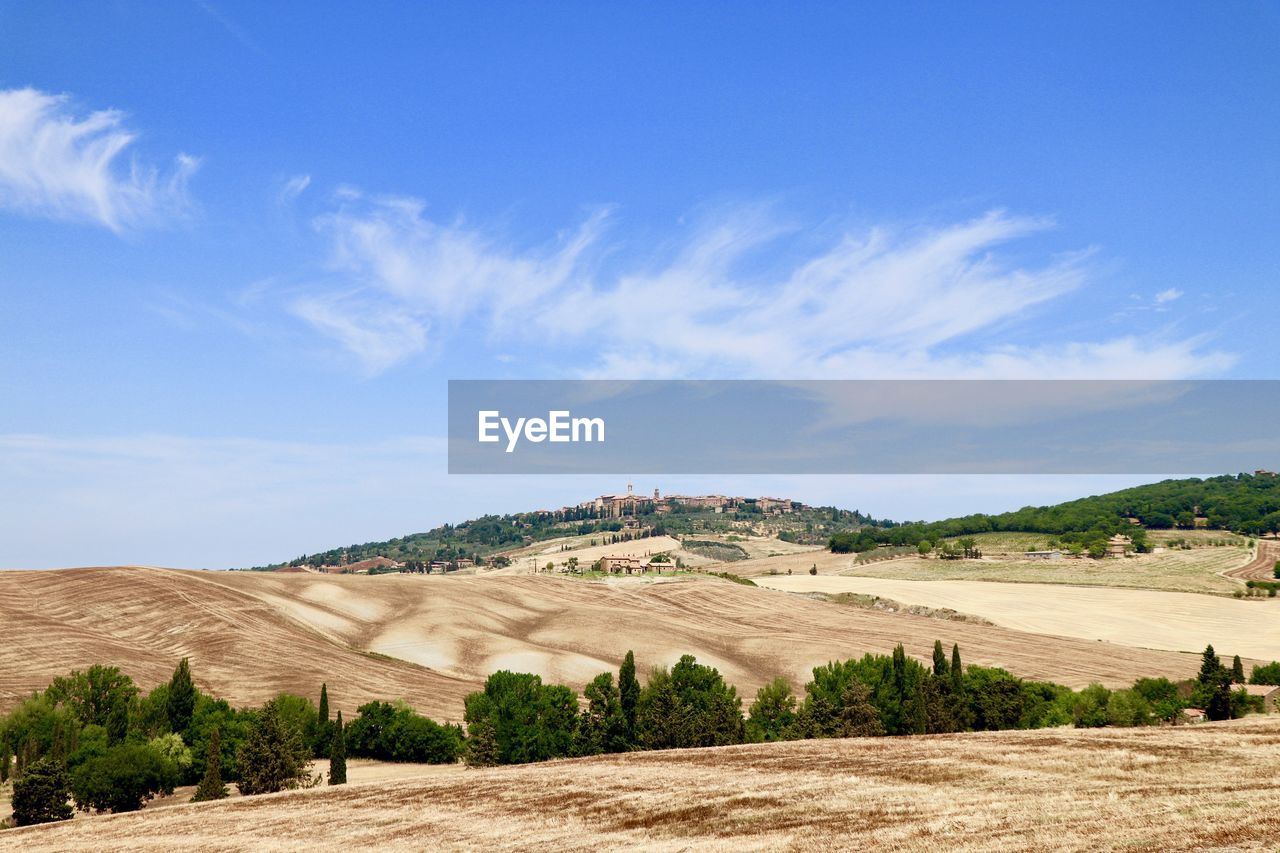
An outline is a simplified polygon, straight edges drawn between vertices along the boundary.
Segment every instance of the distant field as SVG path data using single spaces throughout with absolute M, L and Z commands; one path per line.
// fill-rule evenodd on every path
M 914 556 L 875 560 L 876 552 L 871 552 L 860 560 L 856 555 L 838 555 L 825 552 L 737 562 L 732 565 L 735 573 L 754 578 L 775 574 L 803 574 L 816 564 L 821 575 L 846 574 L 907 580 L 977 580 L 1116 587 L 1229 595 L 1242 588 L 1241 583 L 1222 576 L 1224 572 L 1243 566 L 1250 561 L 1250 552 L 1242 547 L 1205 547 L 1188 550 L 1174 549 L 1157 554 L 1137 555 L 1121 559 L 1095 560 L 1084 558 L 1047 561 L 985 556 L 980 560 L 944 560 Z M 995 553 L 980 545 L 985 554 Z
M 1221 576 L 1223 572 L 1249 563 L 1250 555 L 1246 549 L 1225 547 L 1167 551 L 1158 554 L 1138 555 L 1120 559 L 1097 560 L 1082 558 L 1047 561 L 1008 559 L 957 560 L 923 559 L 916 557 L 870 564 L 850 569 L 860 575 L 908 580 L 973 580 L 1061 584 L 1221 594 L 1228 595 L 1241 588 L 1240 583 Z
M 1098 851 L 1270 850 L 1280 834 L 1280 720 L 1272 716 L 1175 728 L 1016 731 L 927 737 L 808 741 L 695 750 L 638 753 L 484 770 L 446 768 L 439 775 L 205 803 L 0 832 L 0 845 L 28 851 L 59 851 L 75 847 L 106 851 L 158 850 L 541 849 L 592 851 L 603 849 L 688 850 L 870 849 L 906 851 Z
M 962 538 L 971 538 L 976 541 L 978 549 L 987 554 L 1021 553 L 1032 550 L 1047 550 L 1049 540 L 1057 538 L 1050 534 L 1013 532 L 990 532 L 977 534 L 967 537 L 951 537 L 947 541 L 955 542 Z
M 1192 652 L 1211 644 L 1222 654 L 1270 660 L 1280 658 L 1280 599 L 1237 600 L 1232 598 L 1148 590 L 1019 583 L 977 582 L 966 580 L 902 580 L 870 577 L 797 575 L 790 577 L 756 577 L 758 585 L 794 592 L 857 593 L 877 595 L 911 605 L 950 609 L 988 619 L 997 625 L 1021 631 L 1151 648 Z
M 1171 541 L 1178 540 L 1183 540 L 1194 546 L 1208 545 L 1210 543 L 1222 543 L 1230 545 L 1245 545 L 1249 538 L 1225 531 L 1198 529 L 1196 530 L 1153 530 L 1148 532 L 1148 537 L 1153 544 L 1166 544 Z

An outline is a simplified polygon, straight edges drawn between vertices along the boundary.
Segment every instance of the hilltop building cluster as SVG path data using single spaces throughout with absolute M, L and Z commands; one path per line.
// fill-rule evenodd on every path
M 601 518 L 624 518 L 652 512 L 660 514 L 672 512 L 678 507 L 722 513 L 752 507 L 765 515 L 778 515 L 789 514 L 804 506 L 789 499 L 763 496 L 753 498 L 738 496 L 712 495 L 662 495 L 656 487 L 651 495 L 635 493 L 633 484 L 628 483 L 626 493 L 602 495 L 579 504 L 578 508 L 592 512 Z

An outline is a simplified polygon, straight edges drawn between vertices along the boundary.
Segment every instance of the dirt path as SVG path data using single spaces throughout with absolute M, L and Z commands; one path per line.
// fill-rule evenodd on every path
M 1247 580 L 1276 580 L 1274 570 L 1276 563 L 1280 558 L 1280 542 L 1269 540 L 1258 540 L 1257 554 L 1253 560 L 1244 566 L 1224 573 L 1225 577 Z

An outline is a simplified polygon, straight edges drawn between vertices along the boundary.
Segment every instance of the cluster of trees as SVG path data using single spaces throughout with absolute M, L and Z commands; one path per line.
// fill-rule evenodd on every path
M 611 671 L 599 674 L 585 687 L 582 704 L 574 691 L 565 686 L 544 684 L 538 675 L 500 671 L 488 677 L 484 690 L 466 696 L 467 761 L 473 765 L 518 764 L 563 757 L 653 749 L 723 745 L 745 742 L 745 723 L 736 689 L 726 683 L 715 668 L 699 664 L 693 656 L 685 655 L 673 667 L 653 669 L 644 688 L 637 679 L 634 654 L 628 651 L 616 679 Z
M 932 542 L 980 533 L 1005 531 L 1056 534 L 1065 547 L 1077 546 L 1092 555 L 1105 552 L 1105 539 L 1117 533 L 1140 537 L 1133 542 L 1137 551 L 1145 548 L 1143 529 L 1194 529 L 1200 516 L 1208 528 L 1235 531 L 1252 536 L 1280 531 L 1280 477 L 1239 474 L 1202 479 L 1192 478 L 1164 481 L 1045 507 L 1031 507 L 996 515 L 978 514 L 929 523 L 920 522 L 898 523 L 883 521 L 860 530 L 843 532 L 829 538 L 831 549 L 848 552 L 869 550 L 882 544 L 915 546 L 926 540 Z
M 321 783 L 310 771 L 313 757 L 330 758 L 329 784 L 345 784 L 347 755 L 398 761 L 449 764 L 462 758 L 474 765 L 520 764 L 570 756 L 829 737 L 888 736 L 1061 726 L 1137 726 L 1176 721 L 1187 707 L 1201 708 L 1214 720 L 1238 717 L 1262 707 L 1241 686 L 1246 678 L 1238 655 L 1227 667 L 1209 646 L 1196 679 L 1178 684 L 1165 678 L 1141 678 L 1131 688 L 1113 691 L 1096 683 L 1078 692 L 1054 683 L 1023 680 L 1002 669 L 962 664 L 958 645 L 948 654 L 939 640 L 927 665 L 907 656 L 901 644 L 889 655 L 866 655 L 817 667 L 799 696 L 782 677 L 761 687 L 744 716 L 743 701 L 717 670 L 685 654 L 674 666 L 654 668 L 642 687 L 629 651 L 617 673 L 601 672 L 585 688 L 582 699 L 568 686 L 544 683 L 538 675 L 499 670 L 465 700 L 465 725 L 439 724 L 401 703 L 371 702 L 361 706 L 355 720 L 330 719 L 327 685 L 321 685 L 318 707 L 303 697 L 283 693 L 258 708 L 237 709 L 198 690 L 184 658 L 170 680 L 145 695 L 116 667 L 95 666 L 57 679 L 0 719 L 0 783 L 12 778 L 14 818 L 19 825 L 68 818 L 74 806 L 87 811 L 129 812 L 181 785 L 199 783 L 193 801 L 227 797 L 229 781 L 247 795 Z M 1253 668 L 1252 683 L 1280 684 L 1279 662 Z
M 329 721 L 327 687 L 322 686 L 319 709 L 305 698 L 284 693 L 258 708 L 236 709 L 196 688 L 188 661 L 183 658 L 169 681 L 144 694 L 119 668 L 98 665 L 57 678 L 0 719 L 0 781 L 13 780 L 14 821 L 20 825 L 71 817 L 70 801 L 83 811 L 120 812 L 136 810 L 159 794 L 171 794 L 178 785 L 198 784 L 194 801 L 227 797 L 227 782 L 235 782 L 243 794 L 264 793 L 319 783 L 309 772 L 312 757 L 336 757 L 330 782 L 345 782 L 345 734 L 341 719 Z

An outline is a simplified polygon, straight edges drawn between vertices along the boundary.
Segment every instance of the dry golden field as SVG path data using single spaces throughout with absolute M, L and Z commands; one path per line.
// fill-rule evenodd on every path
M 616 668 L 628 649 L 636 650 L 641 671 L 690 653 L 720 669 L 748 700 L 761 684 L 781 674 L 803 685 L 812 666 L 905 644 L 909 653 L 926 660 L 935 639 L 959 643 L 968 662 L 1002 666 L 1023 677 L 1055 680 L 1078 688 L 1094 680 L 1121 686 L 1142 675 L 1190 676 L 1199 662 L 1194 655 L 1043 636 L 999 628 L 860 609 L 708 578 L 656 583 L 606 583 L 548 577 L 335 576 L 310 574 L 222 573 L 132 568 L 0 573 L 0 621 L 7 641 L 0 645 L 0 713 L 59 674 L 96 663 L 117 664 L 147 689 L 168 678 L 180 657 L 190 656 L 197 685 L 238 705 L 261 703 L 282 690 L 314 696 L 321 681 L 329 682 L 333 704 L 349 714 L 370 698 L 404 699 L 424 713 L 443 720 L 459 720 L 463 697 L 499 667 L 534 672 L 579 689 L 599 671 Z
M 1002 627 L 1038 634 L 1051 634 L 1123 645 L 1190 652 L 1212 644 L 1219 653 L 1266 660 L 1280 658 L 1280 599 L 1237 600 L 1233 598 L 1147 590 L 1021 583 L 979 582 L 964 580 L 903 580 L 842 575 L 803 575 L 756 578 L 757 584 L 792 592 L 855 593 L 876 595 L 906 604 L 949 609 L 985 618 Z
M 1249 564 L 1253 554 L 1242 546 L 1196 548 L 1110 559 L 1066 558 L 1054 561 L 1028 560 L 1012 556 L 986 556 L 977 560 L 943 560 L 912 555 L 880 560 L 859 559 L 859 555 L 822 552 L 737 562 L 727 568 L 740 575 L 756 578 L 773 574 L 786 575 L 788 568 L 795 575 L 806 574 L 815 563 L 821 575 L 841 574 L 909 580 L 965 580 L 1097 586 L 1230 595 L 1244 586 L 1224 574 Z
M 1112 559 L 1066 558 L 1055 561 L 990 558 L 975 560 L 944 560 L 909 557 L 860 565 L 846 573 L 906 580 L 970 580 L 1027 583 L 1046 583 L 1230 595 L 1243 587 L 1239 582 L 1224 577 L 1223 573 L 1247 564 L 1252 554 L 1244 548 L 1222 547 L 1171 551 Z
M 832 848 L 907 851 L 1095 851 L 1275 850 L 1280 829 L 1280 720 L 1274 716 L 1175 728 L 1080 730 L 1065 729 L 923 737 L 813 741 L 622 755 L 483 770 L 448 768 L 427 776 L 159 809 L 0 832 L 0 848 L 30 851 L 234 850 L 463 849 L 827 850 Z

